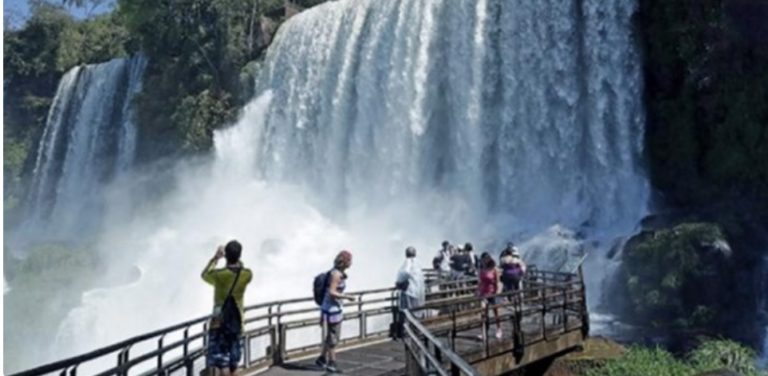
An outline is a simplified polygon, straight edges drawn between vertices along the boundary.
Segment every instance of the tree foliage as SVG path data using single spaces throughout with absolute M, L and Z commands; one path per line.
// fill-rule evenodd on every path
M 633 347 L 624 355 L 620 358 L 609 360 L 602 366 L 591 369 L 587 372 L 587 376 L 694 376 L 709 372 L 724 370 L 732 371 L 745 376 L 766 376 L 768 373 L 761 372 L 755 367 L 756 355 L 751 349 L 733 341 L 723 340 L 713 340 L 704 342 L 685 357 L 681 359 L 660 348 Z
M 132 34 L 138 37 L 142 49 L 149 58 L 150 64 L 145 79 L 146 85 L 139 101 L 139 123 L 150 136 L 144 139 L 158 141 L 145 149 L 159 154 L 169 153 L 167 141 L 179 146 L 183 151 L 194 152 L 208 150 L 212 143 L 213 130 L 233 120 L 241 96 L 240 71 L 258 52 L 253 43 L 259 14 L 256 1 L 194 0 L 171 1 L 167 0 L 121 0 L 117 11 Z
M 732 282 L 730 278 L 732 268 L 728 251 L 718 248 L 718 244 L 725 241 L 725 236 L 718 226 L 706 223 L 683 223 L 673 228 L 643 233 L 630 240 L 625 248 L 622 260 L 623 264 L 620 283 L 626 288 L 625 296 L 629 299 L 633 318 L 641 322 L 649 322 L 652 326 L 685 330 L 704 330 L 713 328 L 718 320 L 719 316 L 728 312 L 727 306 L 733 297 L 726 296 Z
M 106 14 L 79 21 L 75 20 L 62 4 L 39 0 L 30 2 L 31 10 L 30 18 L 22 28 L 4 30 L 4 83 L 5 87 L 3 129 L 5 146 L 10 148 L 4 159 L 4 183 L 6 204 L 17 202 L 23 192 L 23 172 L 30 170 L 35 148 L 44 127 L 47 114 L 61 76 L 69 69 L 80 64 L 101 62 L 126 55 L 130 52 L 131 38 L 127 31 L 113 14 Z
M 647 139 L 653 183 L 664 192 L 670 203 L 679 206 L 695 206 L 730 197 L 746 197 L 758 200 L 764 207 L 768 207 L 768 148 L 764 147 L 768 142 L 768 47 L 764 42 L 768 34 L 768 27 L 763 20 L 768 16 L 768 3 L 757 0 L 641 0 L 639 18 L 646 54 L 645 68 L 648 114 Z

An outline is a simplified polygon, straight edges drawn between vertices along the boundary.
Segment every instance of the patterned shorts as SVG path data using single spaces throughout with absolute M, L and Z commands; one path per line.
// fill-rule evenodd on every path
M 341 313 L 337 314 L 333 314 L 329 315 L 325 314 L 322 314 L 321 321 L 326 336 L 324 340 L 325 345 L 331 349 L 335 348 L 338 344 L 340 340 L 341 336 L 341 327 L 343 315 Z
M 237 368 L 242 356 L 242 352 L 243 342 L 242 338 L 234 340 L 229 340 L 217 330 L 213 330 L 209 332 L 207 361 L 206 363 L 209 368 L 218 368 L 222 369 L 227 368 L 234 370 Z

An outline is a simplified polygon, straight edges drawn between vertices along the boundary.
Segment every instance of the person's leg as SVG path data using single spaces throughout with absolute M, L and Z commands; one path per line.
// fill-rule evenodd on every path
M 342 372 L 338 367 L 336 363 L 336 346 L 340 340 L 341 334 L 341 328 L 342 322 L 334 323 L 328 325 L 329 328 L 330 338 L 328 349 L 328 366 L 325 368 L 331 373 L 340 373 Z
M 228 375 L 232 376 L 236 376 L 238 367 L 242 357 L 243 342 L 243 338 L 238 338 L 233 340 L 230 344 L 229 363 L 228 371 Z
M 335 323 L 329 325 L 329 333 L 328 354 L 328 358 L 329 362 L 335 362 L 336 356 L 335 348 L 338 343 L 339 339 L 339 330 L 342 323 Z
M 322 343 L 321 341 L 322 348 L 320 356 L 316 359 L 315 364 L 319 367 L 324 368 L 327 364 L 328 354 L 329 332 L 328 328 L 327 319 L 325 315 L 321 315 L 321 331 Z
M 219 332 L 214 330 L 209 332 L 208 338 L 207 367 L 212 370 L 215 375 L 227 375 L 228 359 L 228 350 L 225 346 L 223 339 Z

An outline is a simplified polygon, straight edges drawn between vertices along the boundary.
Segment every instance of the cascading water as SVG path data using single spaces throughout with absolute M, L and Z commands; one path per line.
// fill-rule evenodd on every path
M 140 91 L 142 76 L 148 61 L 143 56 L 138 56 L 127 59 L 115 59 L 104 63 L 74 67 L 62 77 L 50 109 L 38 148 L 28 194 L 25 198 L 23 218 L 19 227 L 11 229 L 6 236 L 7 251 L 23 258 L 29 256 L 23 252 L 30 244 L 63 241 L 80 245 L 94 239 L 102 228 L 107 202 L 113 199 L 108 192 L 108 186 L 131 169 L 135 155 L 137 130 L 132 103 L 135 94 Z M 30 333 L 28 328 L 36 325 L 23 311 L 33 303 L 16 306 L 9 302 L 5 309 L 6 317 L 13 317 L 12 325 L 6 325 L 5 339 L 13 345 L 6 346 L 6 372 L 54 359 L 56 355 L 48 357 L 40 348 L 52 340 L 43 333 Z M 22 282 L 20 288 L 11 279 L 12 291 L 4 280 L 4 294 L 7 302 L 33 300 L 35 296 Z M 41 320 L 59 320 L 62 308 L 48 301 L 51 307 L 41 306 L 35 317 Z M 37 254 L 31 265 L 48 263 Z M 124 207 L 130 203 L 120 202 Z M 113 201 L 111 211 L 115 210 Z
M 263 179 L 292 182 L 312 189 L 329 210 L 390 207 L 402 201 L 402 207 L 433 199 L 434 222 L 449 239 L 480 239 L 482 249 L 494 239 L 527 239 L 556 224 L 596 240 L 612 241 L 619 235 L 629 235 L 646 212 L 648 186 L 641 170 L 644 116 L 639 58 L 631 36 L 631 19 L 635 2 L 602 0 L 517 2 L 487 1 L 347 1 L 306 12 L 284 25 L 272 44 L 257 88 L 274 90 L 274 99 L 258 145 L 259 166 Z M 601 272 L 590 290 L 593 304 L 599 296 L 597 282 L 606 275 Z M 587 261 L 602 270 L 606 261 L 597 256 Z
M 274 90 L 275 96 L 259 146 L 259 164 L 265 178 L 298 182 L 348 206 L 407 197 L 438 191 L 449 193 L 463 202 L 472 221 L 490 214 L 505 214 L 516 220 L 505 231 L 562 224 L 575 228 L 587 224 L 594 229 L 631 229 L 645 212 L 648 186 L 640 170 L 643 122 L 639 58 L 632 43 L 630 19 L 635 7 L 632 1 L 558 1 L 528 2 L 480 1 L 348 1 L 305 12 L 284 25 L 271 47 L 258 88 Z
M 131 103 L 134 95 L 140 91 L 142 74 L 146 65 L 146 59 L 140 55 L 129 59 L 115 59 L 105 63 L 76 67 L 67 72 L 62 78 L 48 116 L 45 129 L 39 145 L 27 204 L 26 227 L 55 238 L 79 232 L 100 220 L 101 200 L 100 189 L 117 175 L 131 167 L 134 157 L 137 131 Z
M 498 241 L 514 239 L 533 252 L 546 252 L 548 239 L 565 249 L 580 248 L 575 242 L 598 245 L 588 259 L 586 271 L 592 282 L 605 277 L 603 250 L 618 237 L 630 234 L 646 212 L 648 187 L 641 170 L 643 116 L 639 59 L 631 35 L 631 17 L 636 4 L 624 0 L 522 1 L 482 0 L 339 0 L 310 9 L 284 23 L 269 50 L 257 84 L 257 96 L 235 126 L 215 133 L 215 160 L 210 166 L 179 166 L 177 191 L 144 213 L 106 233 L 101 245 L 115 261 L 108 270 L 137 265 L 142 275 L 136 283 L 116 289 L 100 289 L 86 294 L 80 307 L 73 311 L 61 325 L 52 353 L 62 357 L 198 315 L 210 309 L 210 289 L 199 280 L 199 273 L 216 246 L 233 237 L 244 243 L 243 261 L 254 270 L 255 279 L 245 298 L 249 303 L 309 294 L 309 281 L 317 272 L 326 269 L 338 249 L 350 248 L 355 256 L 349 282 L 354 289 L 390 285 L 406 245 L 415 245 L 424 266 L 442 240 L 475 241 L 482 252 Z M 594 301 L 600 294 L 595 283 L 588 295 Z

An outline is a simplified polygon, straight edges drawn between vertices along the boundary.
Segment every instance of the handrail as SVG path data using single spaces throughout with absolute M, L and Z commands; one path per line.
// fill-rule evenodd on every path
M 86 353 L 15 373 L 11 376 L 26 376 L 41 375 L 60 371 L 74 373 L 69 368 L 76 368 L 80 366 L 119 352 L 117 365 L 99 373 L 106 375 L 117 375 L 126 373 L 130 368 L 183 346 L 186 354 L 194 360 L 204 355 L 206 349 L 204 345 L 190 348 L 191 343 L 201 339 L 206 340 L 207 324 L 213 315 L 207 315 L 129 338 Z M 306 318 L 300 319 L 317 311 L 312 296 L 254 304 L 244 308 L 245 336 L 247 340 L 262 336 L 266 331 L 277 347 L 269 349 L 274 357 L 271 364 L 282 361 L 284 354 L 291 351 L 286 348 L 285 334 L 280 332 L 280 327 L 287 329 L 289 324 L 297 323 L 296 328 L 306 327 L 308 323 L 317 322 Z M 343 307 L 352 309 L 345 313 L 345 317 L 363 320 L 367 317 L 390 314 L 395 290 L 394 288 L 379 288 L 352 292 L 350 294 L 359 296 L 358 301 L 345 303 Z M 184 339 L 172 343 L 162 344 L 149 351 L 137 354 L 130 354 L 127 350 L 135 345 L 184 331 Z M 375 338 L 380 333 L 368 333 L 360 332 L 360 339 Z M 259 321 L 266 322 L 263 326 L 247 329 L 248 325 Z M 283 306 L 307 305 L 284 311 Z M 299 316 L 298 321 L 286 321 L 285 319 L 292 316 Z M 202 330 L 189 331 L 193 326 L 202 326 Z M 164 370 L 167 365 L 163 364 L 160 357 L 160 365 Z M 427 293 L 428 298 L 438 294 Z M 256 311 L 268 310 L 261 314 Z M 450 288 L 442 291 L 455 291 Z M 256 359 L 255 364 L 263 361 Z M 380 296 L 388 293 L 387 297 Z M 251 354 L 245 354 L 247 358 Z M 451 286 L 450 282 L 445 285 Z
M 54 372 L 74 376 L 82 365 L 97 365 L 96 360 L 107 361 L 110 354 L 117 357 L 117 365 L 97 373 L 101 375 L 126 375 L 130 369 L 153 359 L 158 363 L 143 374 L 160 374 L 186 367 L 190 375 L 195 361 L 206 355 L 208 321 L 213 315 L 207 315 L 129 338 L 93 351 L 16 373 L 12 376 L 28 376 L 48 374 Z M 286 331 L 316 326 L 317 320 L 313 315 L 317 310 L 312 297 L 303 297 L 255 304 L 244 308 L 245 368 L 266 367 L 279 364 L 294 356 L 305 356 L 321 347 L 317 342 L 288 349 Z M 522 290 L 497 295 L 497 298 L 511 298 L 515 313 L 534 312 L 526 305 L 541 306 L 543 310 L 559 307 L 565 315 L 568 304 L 581 304 L 582 327 L 588 327 L 583 281 L 580 274 L 544 271 L 532 269 L 525 277 Z M 357 301 L 344 304 L 348 308 L 344 318 L 360 320 L 359 336 L 346 339 L 341 344 L 357 345 L 385 338 L 389 328 L 370 331 L 366 322 L 371 317 L 393 314 L 396 290 L 392 288 L 380 288 L 349 293 L 359 297 Z M 455 280 L 438 280 L 428 287 L 426 305 L 405 313 L 414 321 L 412 312 L 461 306 L 469 304 L 473 307 L 483 299 L 473 296 L 477 279 L 472 277 Z M 424 347 L 420 343 L 411 347 L 413 351 L 431 348 L 437 351 L 435 359 L 440 360 L 442 354 L 447 354 L 434 337 L 420 322 L 414 322 L 410 325 L 419 337 L 427 338 L 428 346 Z M 268 336 L 269 343 L 264 356 L 252 358 L 251 340 Z M 158 341 L 156 347 L 136 352 L 139 343 L 143 347 L 152 340 Z M 164 341 L 170 336 L 179 336 L 183 334 L 183 338 Z M 582 297 L 568 297 L 578 292 Z M 555 303 L 559 299 L 566 300 L 564 304 Z
M 427 373 L 431 370 L 435 370 L 442 375 L 448 375 L 443 368 L 440 357 L 446 357 L 449 363 L 452 375 L 456 375 L 460 372 L 472 376 L 480 376 L 480 373 L 451 349 L 444 344 L 437 338 L 422 324 L 413 315 L 409 310 L 403 310 L 406 321 L 405 331 L 408 336 L 409 341 L 419 349 L 424 357 L 426 369 L 421 369 Z M 413 358 L 419 359 L 412 346 L 405 345 Z M 435 350 L 436 356 L 430 353 L 429 348 L 430 344 Z M 424 337 L 424 345 L 419 337 Z
M 479 329 L 485 333 L 490 327 L 491 321 L 490 309 L 499 308 L 499 320 L 512 322 L 512 348 L 506 347 L 491 346 L 488 335 L 482 335 L 483 352 L 482 357 L 486 358 L 511 351 L 515 357 L 515 364 L 520 361 L 526 346 L 534 344 L 541 340 L 548 341 L 554 336 L 580 330 L 583 337 L 588 334 L 589 326 L 584 283 L 580 268 L 578 273 L 553 272 L 533 270 L 525 277 L 523 289 L 484 297 L 470 296 L 447 300 L 430 302 L 416 309 L 412 309 L 411 313 L 439 310 L 443 315 L 425 319 L 422 324 L 431 329 L 431 334 L 437 336 L 448 335 L 452 351 L 456 350 L 457 333 Z M 539 317 L 540 326 L 531 333 L 531 327 L 524 328 L 521 321 L 526 317 Z M 492 306 L 485 303 L 487 298 L 495 298 L 497 303 Z M 552 317 L 552 323 L 546 324 L 545 317 Z M 430 361 L 427 357 L 424 362 Z

